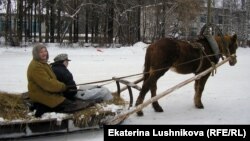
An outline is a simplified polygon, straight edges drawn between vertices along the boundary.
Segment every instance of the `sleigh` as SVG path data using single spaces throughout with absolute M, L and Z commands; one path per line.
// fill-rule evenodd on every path
M 102 128 L 106 121 L 108 121 L 112 119 L 116 116 L 122 113 L 126 108 L 127 102 L 120 98 L 121 97 L 114 96 L 113 100 L 99 103 L 97 103 L 93 106 L 87 108 L 70 114 L 58 113 L 46 113 L 40 118 L 36 118 L 33 112 L 29 110 L 28 104 L 24 94 L 19 95 L 15 94 L 0 92 L 0 98 L 1 102 L 0 107 L 1 107 L 0 118 L 0 139 L 6 139 L 26 137 L 42 135 L 62 133 L 69 133 L 71 132 Z M 115 123 L 119 124 L 124 121 L 122 119 Z
M 126 118 L 120 118 L 113 121 L 113 119 L 128 110 L 132 106 L 133 100 L 132 92 L 131 87 L 140 90 L 140 87 L 136 85 L 138 83 L 142 81 L 142 78 L 134 82 L 130 82 L 124 79 L 114 77 L 107 81 L 115 81 L 117 85 L 117 92 L 112 93 L 114 99 L 107 101 L 97 103 L 93 106 L 69 114 L 57 113 L 54 112 L 50 113 L 46 113 L 40 118 L 35 117 L 35 111 L 30 111 L 30 106 L 31 102 L 28 97 L 28 93 L 17 94 L 2 92 L 0 92 L 0 139 L 9 139 L 26 137 L 46 135 L 50 134 L 67 133 L 78 131 L 81 131 L 93 129 L 99 129 L 103 127 L 103 125 L 108 124 L 117 125 L 122 123 Z M 130 97 L 130 101 L 124 100 L 120 95 L 120 93 L 128 88 Z M 121 88 L 121 84 L 125 84 L 125 87 Z M 93 83 L 99 83 L 98 81 Z

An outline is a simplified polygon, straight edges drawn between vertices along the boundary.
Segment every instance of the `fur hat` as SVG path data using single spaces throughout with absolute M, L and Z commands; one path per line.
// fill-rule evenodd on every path
M 42 48 L 45 48 L 47 51 L 47 47 L 45 45 L 41 44 L 36 44 L 33 48 L 32 52 L 33 56 L 33 59 L 39 61 L 40 61 L 39 53 Z M 47 60 L 49 59 L 49 55 L 48 53 Z
M 57 55 L 54 59 L 55 62 L 67 60 L 68 61 L 72 61 L 68 59 L 68 55 L 64 53 L 61 54 Z

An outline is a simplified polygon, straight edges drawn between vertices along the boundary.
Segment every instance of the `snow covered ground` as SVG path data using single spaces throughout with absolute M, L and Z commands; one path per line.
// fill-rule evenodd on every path
M 237 52 L 238 63 L 232 67 L 226 64 L 217 69 L 217 73 L 214 77 L 210 77 L 205 88 L 202 99 L 205 109 L 200 110 L 195 108 L 193 102 L 194 91 L 193 82 L 175 91 L 169 95 L 159 100 L 159 102 L 164 109 L 164 113 L 156 113 L 151 106 L 144 108 L 144 117 L 139 117 L 132 115 L 122 124 L 158 124 L 162 125 L 171 124 L 237 124 L 250 124 L 250 96 L 249 92 L 250 66 L 250 48 L 239 48 Z M 81 48 L 77 47 L 73 48 L 60 48 L 53 44 L 48 44 L 48 49 L 50 56 L 50 61 L 53 62 L 53 58 L 60 53 L 68 53 L 70 59 L 72 60 L 69 65 L 69 69 L 73 73 L 76 83 L 78 84 L 124 76 L 142 72 L 143 68 L 146 44 L 141 43 L 137 43 L 131 47 L 111 48 Z M 32 58 L 32 47 L 20 48 L 0 47 L 0 91 L 13 92 L 21 93 L 27 91 L 26 71 L 29 63 Z M 85 140 L 92 141 L 98 141 L 103 140 L 103 130 L 93 130 L 68 134 L 62 134 L 50 136 L 20 139 L 24 141 L 33 140 L 39 141 L 48 140 L 75 141 Z M 158 93 L 159 93 L 193 76 L 192 74 L 186 75 L 182 75 L 169 71 L 158 81 Z M 116 87 L 115 83 L 105 85 L 112 91 L 116 91 Z M 121 96 L 128 98 L 128 93 L 126 90 Z M 134 98 L 137 98 L 138 92 L 133 89 Z M 131 81 L 138 79 L 138 77 L 127 79 Z M 148 94 L 145 100 L 149 98 L 150 94 Z

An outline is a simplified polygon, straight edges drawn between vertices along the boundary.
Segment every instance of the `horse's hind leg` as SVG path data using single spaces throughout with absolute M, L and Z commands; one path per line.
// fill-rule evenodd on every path
M 161 73 L 157 73 L 154 78 L 155 78 L 152 83 L 150 88 L 151 92 L 151 97 L 152 97 L 156 96 L 157 86 L 157 82 L 158 80 L 165 72 Z M 163 110 L 161 106 L 159 105 L 158 101 L 156 101 L 152 103 L 152 105 L 155 111 L 158 112 L 163 112 Z
M 209 78 L 210 74 L 210 73 L 206 75 L 199 79 L 195 81 L 195 90 L 194 103 L 196 107 L 200 109 L 204 108 L 204 107 L 201 100 L 202 94 L 203 91 L 208 78 Z
M 155 111 L 158 112 L 163 112 L 163 110 L 161 106 L 159 105 L 158 101 L 156 101 L 152 103 L 152 105 Z M 157 96 L 156 95 L 157 86 L 155 82 L 154 84 L 152 84 L 150 91 L 151 89 L 151 97 Z
M 150 85 L 151 81 L 150 76 L 148 79 L 144 80 L 143 85 L 142 83 L 142 88 L 136 101 L 135 107 L 136 106 L 137 106 L 141 104 L 142 103 L 143 103 L 146 93 L 148 92 L 151 84 Z M 138 111 L 137 114 L 139 116 L 143 116 L 143 112 L 142 111 Z
M 156 92 L 157 88 L 156 84 L 158 79 L 165 73 L 165 71 L 160 73 L 158 72 L 159 73 L 154 73 L 149 76 L 148 79 L 145 80 L 142 86 L 142 90 L 141 90 L 136 102 L 136 105 L 134 106 L 141 105 L 139 104 L 143 103 L 146 93 L 150 90 L 149 89 L 151 90 L 151 97 L 152 97 L 156 96 Z M 159 105 L 158 101 L 156 101 L 152 103 L 153 107 L 154 108 L 156 112 L 163 112 L 163 110 L 161 106 Z M 142 111 L 138 111 L 137 114 L 139 116 L 143 116 L 143 112 Z

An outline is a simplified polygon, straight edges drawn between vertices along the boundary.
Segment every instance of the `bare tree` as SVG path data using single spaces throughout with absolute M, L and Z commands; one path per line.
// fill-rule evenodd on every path
M 7 0 L 6 15 L 5 20 L 6 18 L 5 22 L 6 20 L 5 25 L 5 39 L 7 45 L 7 42 L 11 42 L 11 36 L 12 38 L 11 33 L 12 35 L 11 28 L 11 0 Z
M 17 32 L 18 40 L 21 41 L 22 41 L 22 32 L 23 28 L 22 30 L 23 24 L 23 0 L 18 0 L 17 3 L 18 7 L 17 5 L 18 11 L 17 9 L 18 14 L 17 23 Z
M 249 46 L 250 48 L 250 27 L 249 29 L 250 25 L 250 0 L 246 0 L 246 10 L 247 10 L 246 14 L 247 12 L 246 17 L 246 21 L 247 27 L 246 25 L 247 28 L 245 32 L 247 33 L 246 37 L 247 36 L 246 38 L 247 42 L 246 40 L 247 44 L 246 42 L 247 46 Z
M 50 14 L 50 42 L 53 43 L 54 43 L 54 38 L 55 24 L 55 19 L 56 21 L 55 16 L 55 6 L 56 0 L 49 0 Z
M 45 42 L 48 43 L 49 41 L 49 3 L 50 2 L 46 1 L 46 9 L 45 22 Z
M 141 34 L 142 32 L 143 41 L 150 42 L 152 42 L 162 37 L 171 36 L 175 36 L 178 32 L 178 34 L 182 34 L 183 36 L 187 36 L 188 30 L 194 21 L 199 15 L 203 6 L 203 1 L 201 0 L 191 1 L 193 0 L 171 0 L 167 1 L 161 0 L 157 0 L 159 1 L 155 1 L 155 3 L 151 2 L 148 3 L 142 7 L 142 15 L 141 20 L 143 24 L 142 25 Z

